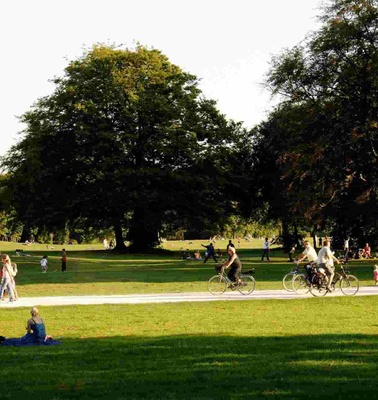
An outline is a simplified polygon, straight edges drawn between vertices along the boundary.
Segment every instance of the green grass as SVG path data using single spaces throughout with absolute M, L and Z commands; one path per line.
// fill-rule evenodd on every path
M 215 264 L 214 260 L 210 260 L 205 264 L 201 261 L 187 261 L 180 258 L 180 248 L 199 248 L 199 241 L 187 242 L 165 242 L 165 249 L 174 249 L 144 255 L 116 254 L 102 250 L 100 245 L 90 251 L 86 245 L 76 246 L 66 246 L 68 259 L 67 261 L 68 273 L 61 273 L 60 252 L 62 246 L 57 246 L 53 249 L 46 249 L 46 246 L 36 244 L 25 246 L 0 242 L 0 251 L 9 253 L 13 261 L 18 264 L 19 272 L 16 281 L 19 295 L 24 297 L 85 294 L 90 295 L 99 294 L 103 295 L 110 294 L 202 292 L 207 290 L 207 282 L 210 277 L 215 274 L 214 268 Z M 288 263 L 288 257 L 283 252 L 276 249 L 271 252 L 271 262 L 261 262 L 261 243 L 255 243 L 256 248 L 250 247 L 251 243 L 244 242 L 238 251 L 244 270 L 255 268 L 256 272 L 255 277 L 257 282 L 256 289 L 260 290 L 269 289 L 282 289 L 282 277 L 293 267 L 293 263 Z M 355 260 L 350 263 L 351 272 L 358 277 L 362 285 L 373 285 L 372 275 L 374 260 Z M 47 274 L 42 274 L 39 262 L 43 254 L 48 254 L 49 270 Z M 14 251 L 18 247 L 23 247 L 29 256 L 16 256 Z M 222 250 L 226 247 L 227 241 L 222 241 L 219 245 Z
M 21 348 L 0 347 L 2 379 L 1 399 L 66 400 L 74 399 L 330 399 L 372 399 L 378 389 L 376 370 L 378 359 L 378 296 L 360 297 L 329 297 L 311 299 L 227 302 L 44 307 L 40 310 L 50 335 L 63 337 L 61 346 Z M 186 291 L 206 291 L 207 280 L 213 273 L 214 261 L 207 264 L 180 260 L 178 251 L 182 247 L 197 246 L 199 243 L 173 243 L 169 252 L 139 256 L 114 254 L 97 249 L 90 251 L 83 246 L 68 247 L 68 274 L 60 273 L 60 246 L 48 250 L 39 245 L 28 246 L 29 257 L 13 257 L 19 266 L 18 289 L 20 296 L 88 294 L 156 293 Z M 271 263 L 260 263 L 261 250 L 259 244 L 254 248 L 246 245 L 239 250 L 244 268 L 256 267 L 257 289 L 281 289 L 281 278 L 292 266 L 280 251 L 273 251 Z M 0 307 L 0 336 L 17 337 L 23 335 L 29 309 Z M 351 268 L 363 284 L 372 285 L 372 261 L 352 261 Z M 49 274 L 40 273 L 39 261 L 44 252 L 49 255 Z M 0 250 L 13 256 L 16 245 L 0 243 Z
M 2 370 L 2 381 L 6 383 L 7 390 L 1 393 L 4 399 L 180 399 L 294 399 L 317 398 L 363 399 L 374 398 L 378 385 L 376 378 L 376 367 L 378 360 L 377 297 L 348 298 L 344 297 L 285 301 L 269 301 L 127 305 L 56 307 L 46 307 L 42 310 L 50 334 L 63 336 L 62 346 L 38 348 L 1 348 Z M 22 331 L 24 321 L 27 317 L 27 309 L 2 309 L 1 332 L 10 334 Z

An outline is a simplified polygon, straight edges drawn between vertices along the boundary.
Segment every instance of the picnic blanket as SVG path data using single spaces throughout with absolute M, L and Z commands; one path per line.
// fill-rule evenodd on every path
M 26 340 L 23 338 L 2 338 L 4 339 L 0 341 L 0 347 L 3 346 L 13 346 L 20 347 L 39 346 L 58 345 L 62 343 L 61 341 L 57 340 L 50 339 L 46 341 L 39 342 L 35 341 Z

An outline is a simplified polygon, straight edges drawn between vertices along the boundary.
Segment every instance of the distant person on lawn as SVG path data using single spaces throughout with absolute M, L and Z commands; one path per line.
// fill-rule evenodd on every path
M 66 266 L 67 259 L 66 252 L 64 248 L 62 250 L 61 257 L 61 261 L 62 265 L 61 266 L 62 272 L 66 272 L 67 270 L 67 264 Z
M 263 250 L 262 254 L 261 261 L 264 261 L 265 256 L 268 262 L 269 261 L 270 261 L 269 255 L 270 247 L 269 249 L 270 243 L 270 242 L 268 238 L 265 238 L 265 240 L 263 246 Z
M 215 250 L 213 245 L 211 241 L 210 244 L 206 246 L 202 244 L 200 245 L 207 249 L 205 253 L 205 258 L 204 263 L 206 263 L 208 259 L 209 258 L 213 258 L 216 263 L 217 261 L 217 260 L 215 256 Z
M 42 269 L 42 273 L 46 273 L 48 268 L 48 262 L 47 257 L 49 256 L 45 255 L 44 255 L 40 261 L 40 264 Z

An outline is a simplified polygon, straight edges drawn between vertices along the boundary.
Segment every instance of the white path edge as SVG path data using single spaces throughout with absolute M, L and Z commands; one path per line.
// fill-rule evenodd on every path
M 310 298 L 314 298 L 311 294 L 301 295 L 283 290 L 256 290 L 250 295 L 243 295 L 238 292 L 226 292 L 222 295 L 218 296 L 214 296 L 207 292 L 177 293 L 126 295 L 97 295 L 87 296 L 83 295 L 75 296 L 63 296 L 29 297 L 21 298 L 17 301 L 10 303 L 6 300 L 0 302 L 0 308 L 11 308 L 22 307 L 45 306 L 80 305 L 107 304 L 137 304 L 160 303 L 196 302 L 219 301 L 245 301 L 275 299 L 288 300 Z M 372 286 L 361 287 L 355 297 L 363 296 L 378 295 L 378 287 Z M 344 296 L 340 290 L 333 293 L 329 293 L 324 298 Z

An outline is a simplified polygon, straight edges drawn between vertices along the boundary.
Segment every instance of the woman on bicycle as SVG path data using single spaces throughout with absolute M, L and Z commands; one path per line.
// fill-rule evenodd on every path
M 234 283 L 238 283 L 240 281 L 238 277 L 239 274 L 242 268 L 242 266 L 238 256 L 236 253 L 236 248 L 231 246 L 229 246 L 227 251 L 229 255 L 228 259 L 223 265 L 225 269 L 230 268 L 230 269 L 227 276 L 228 276 L 229 280 Z

